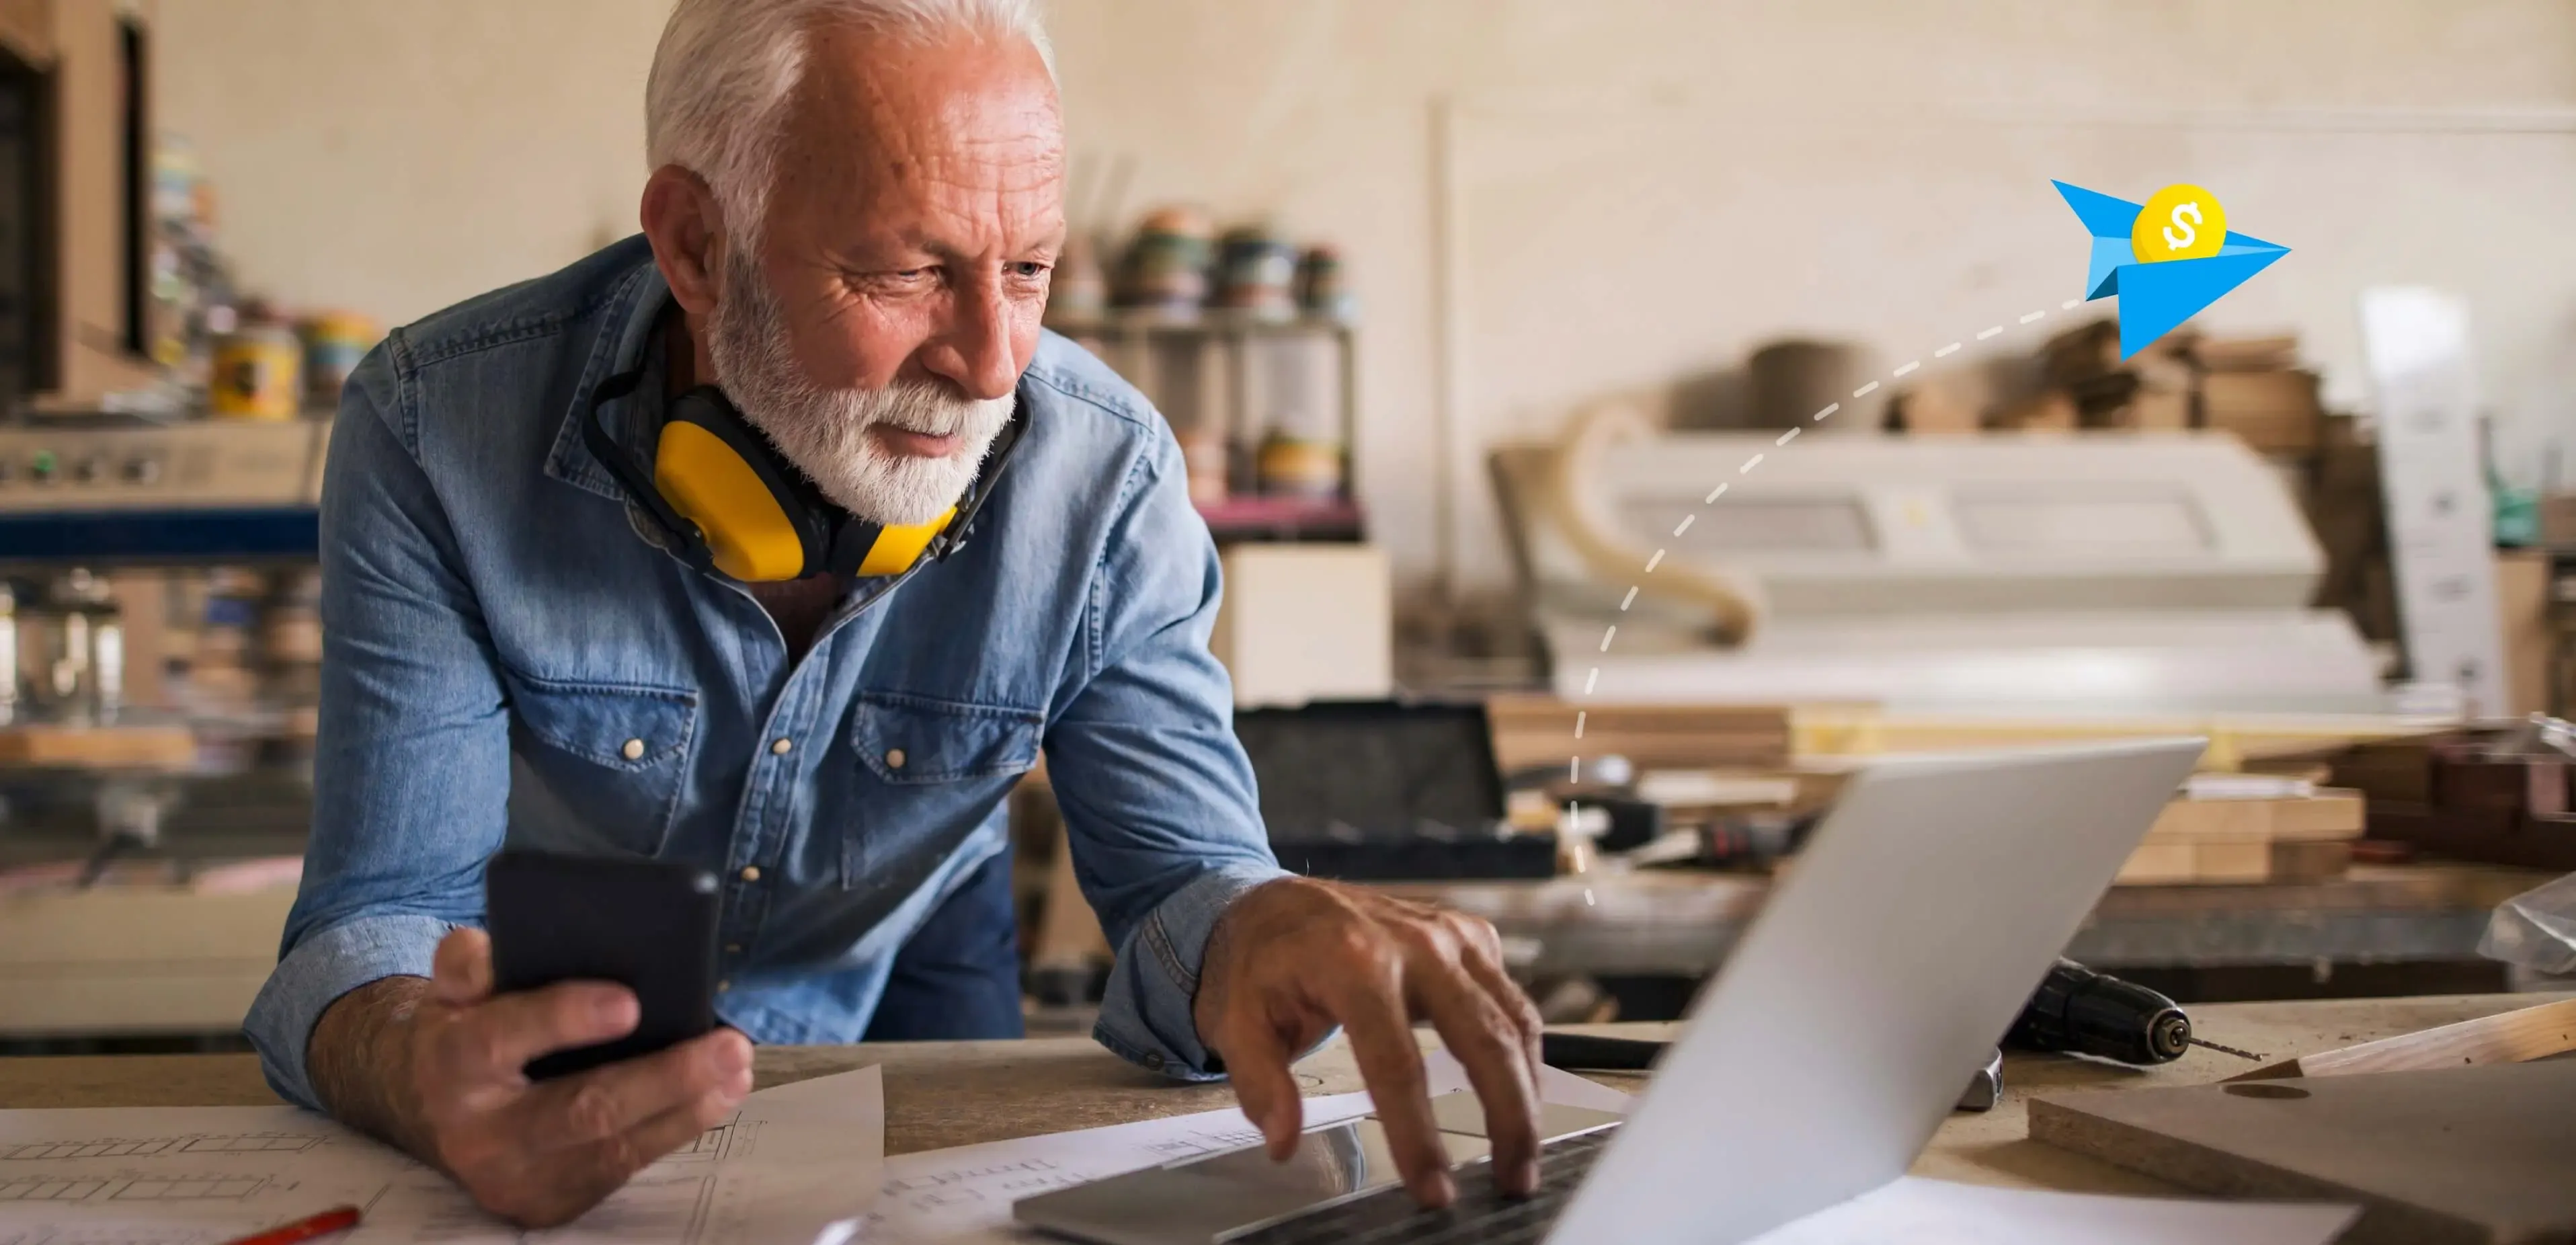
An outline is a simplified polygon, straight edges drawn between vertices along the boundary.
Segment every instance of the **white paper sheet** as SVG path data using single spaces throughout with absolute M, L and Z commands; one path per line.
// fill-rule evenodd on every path
M 753 1094 L 735 1116 L 647 1168 L 583 1219 L 552 1232 L 522 1233 L 482 1212 L 444 1176 L 322 1117 L 288 1107 L 0 1111 L 0 1245 L 209 1245 L 345 1204 L 360 1205 L 366 1218 L 345 1240 L 352 1245 L 475 1245 L 506 1242 L 808 1242 L 825 1225 L 863 1208 L 877 1180 L 882 1153 L 882 1081 L 870 1068 L 805 1095 L 776 1099 Z
M 2326 1245 L 2358 1215 L 2357 1207 L 2122 1197 L 1983 1187 L 1907 1176 L 1870 1193 L 1764 1234 L 1753 1245 L 1875 1245 L 1898 1240 L 1924 1245 L 2144 1245 Z

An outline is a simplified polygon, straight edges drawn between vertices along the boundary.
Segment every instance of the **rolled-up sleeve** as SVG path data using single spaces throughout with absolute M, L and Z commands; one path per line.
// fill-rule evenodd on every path
M 1220 597 L 1220 565 L 1204 524 L 1188 502 L 1178 446 L 1166 435 L 1136 461 L 1121 489 L 1118 516 L 1091 584 L 1083 659 L 1088 676 L 1048 732 L 1049 775 L 1067 827 L 1077 879 L 1117 954 L 1094 1037 L 1112 1051 L 1147 1068 L 1185 1079 L 1210 1079 L 1222 1073 L 1197 1035 L 1192 1008 L 1207 940 L 1228 905 L 1247 889 L 1283 875 L 1266 842 L 1251 768 L 1232 729 L 1232 686 L 1207 647 Z
M 419 452 L 419 417 L 399 367 L 399 333 L 355 369 L 333 429 L 321 503 L 323 666 L 315 763 L 314 813 L 301 888 L 286 925 L 279 962 L 244 1022 L 272 1088 L 293 1103 L 320 1108 L 306 1068 L 306 1045 L 322 1012 L 348 991 L 392 975 L 428 975 L 436 942 L 449 928 L 481 919 L 481 868 L 506 834 L 510 744 L 502 687 L 479 607 L 459 568 L 458 543 Z

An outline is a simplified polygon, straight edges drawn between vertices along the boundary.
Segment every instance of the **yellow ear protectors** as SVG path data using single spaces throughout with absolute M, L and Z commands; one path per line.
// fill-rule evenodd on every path
M 1026 427 L 1016 406 L 966 496 L 936 520 L 920 525 L 882 526 L 859 519 L 827 501 L 713 386 L 698 386 L 671 400 L 648 473 L 602 422 L 602 406 L 634 392 L 646 374 L 640 369 L 608 378 L 592 393 L 582 429 L 588 447 L 669 539 L 672 550 L 693 566 L 743 582 L 785 581 L 827 570 L 850 576 L 902 575 L 927 558 L 941 561 L 961 547 Z

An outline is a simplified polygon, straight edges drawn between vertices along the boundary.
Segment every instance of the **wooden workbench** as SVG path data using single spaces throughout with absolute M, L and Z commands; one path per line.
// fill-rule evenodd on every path
M 875 1064 L 884 1065 L 887 1104 L 886 1151 L 898 1154 L 1232 1106 L 1231 1091 L 1222 1085 L 1179 1086 L 1125 1064 L 1085 1038 L 1022 1041 L 765 1048 L 757 1052 L 758 1083 L 765 1087 Z M 2188 1084 L 2217 1080 L 2249 1066 L 2228 1056 L 2199 1050 L 2172 1064 L 2144 1070 L 2075 1059 L 2018 1055 L 2007 1058 L 2005 1099 L 1990 1113 L 1954 1113 L 1914 1166 L 1918 1174 L 1981 1183 L 2106 1192 L 2169 1192 L 2155 1181 L 2026 1139 L 2026 1102 L 2033 1091 L 2082 1087 Z M 42 1108 L 275 1104 L 250 1055 L 43 1057 L 0 1059 L 0 1108 Z M 2218 1005 L 2190 1009 L 2203 1036 L 2281 1059 L 2543 1002 L 2549 996 L 2489 996 Z M 1362 1088 L 1346 1047 L 1336 1044 L 1298 1068 L 1307 1094 L 1340 1093 Z M 1668 1025 L 1613 1025 L 1601 1031 L 1664 1037 Z M 1633 1091 L 1642 1078 L 1604 1075 L 1601 1082 Z

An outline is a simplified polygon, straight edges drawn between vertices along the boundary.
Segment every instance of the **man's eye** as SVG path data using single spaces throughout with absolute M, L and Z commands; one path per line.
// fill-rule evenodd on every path
M 929 276 L 931 270 L 924 268 L 915 268 L 895 271 L 889 274 L 894 279 L 907 282 L 922 280 Z
M 1051 270 L 1051 265 L 1029 261 L 1012 264 L 1010 269 L 1013 276 L 1026 280 L 1035 280 L 1046 276 Z

